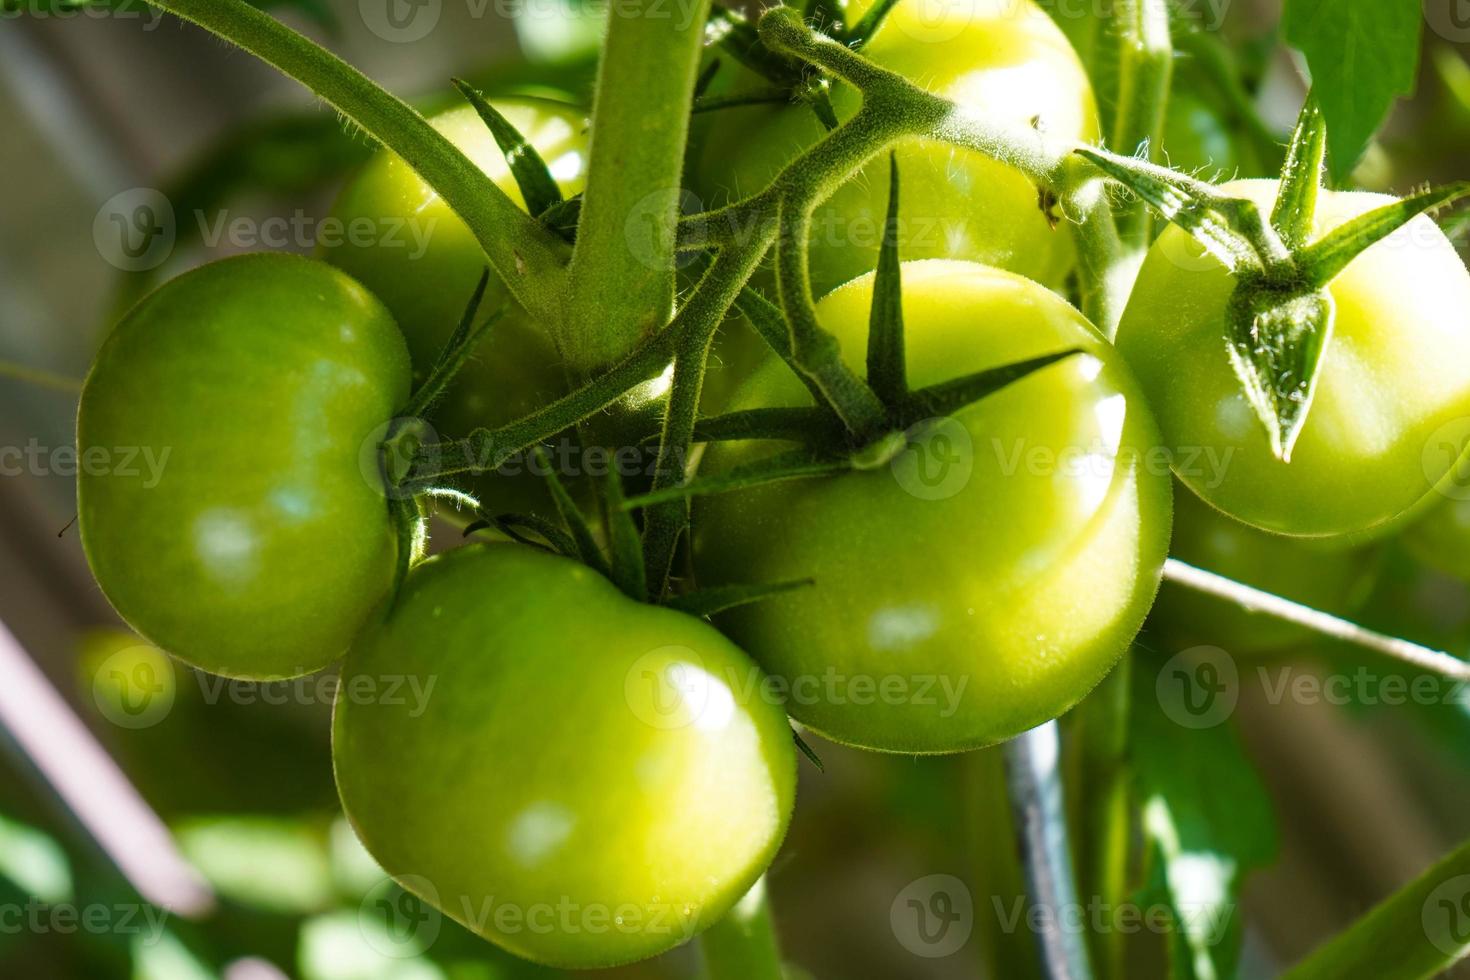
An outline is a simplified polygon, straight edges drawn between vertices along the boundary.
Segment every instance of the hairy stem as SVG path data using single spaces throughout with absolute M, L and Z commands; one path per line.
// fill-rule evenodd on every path
M 630 0 L 630 4 L 613 5 L 601 61 L 592 121 L 588 179 L 571 266 L 570 289 L 561 336 L 563 353 L 574 375 L 582 375 L 616 361 L 652 331 L 664 325 L 671 314 L 675 288 L 675 232 L 681 202 L 680 189 L 690 109 L 710 0 L 668 6 L 661 0 Z

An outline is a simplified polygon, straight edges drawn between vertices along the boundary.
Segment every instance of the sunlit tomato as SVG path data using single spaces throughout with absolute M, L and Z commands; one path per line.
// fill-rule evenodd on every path
M 1125 364 L 1082 315 L 1044 287 L 1016 275 L 968 263 L 933 260 L 903 265 L 909 382 L 917 388 L 1042 354 L 1076 348 L 1083 351 L 953 415 L 915 428 L 910 448 L 884 469 L 782 483 L 703 499 L 695 507 L 694 557 L 700 585 L 814 580 L 816 584 L 722 616 L 717 623 L 791 691 L 788 710 L 803 723 L 838 741 L 874 749 L 918 753 L 959 751 L 1003 740 L 1068 710 L 1107 673 L 1134 637 L 1155 594 L 1169 538 L 1170 483 L 1151 414 Z M 867 276 L 838 289 L 819 304 L 820 317 L 856 368 L 864 362 L 873 280 Z M 806 393 L 783 362 L 772 360 L 739 392 L 735 408 L 802 404 Z M 740 443 L 711 448 L 703 472 L 714 473 L 782 450 L 768 444 Z
M 1335 328 L 1322 358 L 1316 396 L 1289 463 L 1276 460 L 1227 355 L 1225 311 L 1235 280 L 1177 226 L 1166 229 L 1147 257 L 1121 323 L 1116 344 L 1135 371 L 1157 415 L 1178 476 L 1208 503 L 1251 525 L 1284 534 L 1321 537 L 1382 532 L 1422 500 L 1448 475 L 1470 438 L 1470 278 L 1450 242 L 1429 218 L 1421 217 L 1359 257 L 1328 287 L 1336 306 Z M 1378 194 L 1324 192 L 1319 207 L 1318 229 L 1324 231 L 1393 200 Z M 1240 181 L 1224 185 L 1225 191 L 1251 198 L 1268 213 L 1277 189 L 1273 181 Z
M 1176 493 L 1171 555 L 1194 566 L 1326 612 L 1348 616 L 1367 598 L 1378 566 L 1377 549 L 1273 535 L 1241 523 L 1215 511 L 1186 490 Z M 1213 645 L 1235 654 L 1261 652 L 1282 648 L 1313 635 L 1305 628 L 1166 581 L 1150 616 L 1147 638 L 1177 648 L 1196 645 Z
M 80 533 L 91 568 L 107 597 L 135 630 L 171 653 L 212 673 L 259 678 L 292 676 L 320 669 L 340 655 L 391 585 L 399 549 L 371 448 L 373 436 L 409 398 L 409 358 L 401 335 L 383 304 L 341 272 L 325 264 L 283 254 L 260 254 L 219 261 L 172 280 L 139 304 L 108 337 L 85 384 L 78 417 Z
M 346 661 L 334 719 L 335 774 L 347 814 L 370 853 L 407 888 L 467 927 L 522 957 L 558 966 L 587 968 L 627 962 L 662 953 L 714 923 L 747 891 L 770 862 L 785 833 L 794 798 L 795 764 L 792 730 L 755 664 L 710 625 L 684 614 L 631 601 L 589 567 L 522 545 L 494 544 L 459 549 L 416 568 L 387 620 L 366 631 Z M 389 678 L 417 696 L 379 697 Z
M 399 156 L 386 151 L 379 153 L 343 190 L 332 212 L 346 230 L 342 240 L 321 251 L 324 258 L 353 275 L 382 299 L 397 319 L 409 345 L 416 379 L 422 380 L 450 338 L 488 261 L 469 229 Z M 494 427 L 528 414 L 567 392 L 567 377 L 550 335 L 517 305 L 498 281 L 493 281 L 481 307 L 481 317 L 508 309 L 428 418 L 442 438 L 460 438 L 479 427 Z M 585 181 L 586 125 L 582 112 L 544 99 L 495 99 L 492 104 L 536 147 L 567 197 L 582 190 Z M 519 204 L 525 205 L 506 160 L 485 123 L 471 106 L 461 106 L 433 116 L 430 121 Z M 546 500 L 543 484 L 520 459 L 502 475 L 475 480 L 472 488 L 492 512 L 545 510 Z
M 940 4 L 919 0 L 899 0 L 863 53 L 878 64 L 990 117 L 1043 128 L 1056 138 L 1093 142 L 1098 134 L 1095 104 L 1087 76 L 1070 44 L 1051 19 L 1030 0 L 969 0 Z M 983 262 L 1026 275 L 1048 285 L 1058 285 L 1071 266 L 1073 252 L 1065 228 L 1053 228 L 1040 204 L 1036 187 L 1017 171 L 980 154 L 934 141 L 910 140 L 896 152 L 902 180 L 899 245 L 904 259 L 951 258 Z M 720 110 L 709 123 L 693 178 L 693 190 L 708 206 L 761 191 L 782 168 L 826 133 L 808 106 L 761 106 Z M 889 194 L 887 155 L 847 183 L 815 213 L 810 272 L 817 296 L 876 267 Z M 839 119 L 848 119 L 861 103 L 857 92 L 839 83 L 831 92 Z M 731 73 L 722 85 L 733 93 L 768 85 L 752 75 Z M 849 22 L 856 22 L 871 5 L 870 0 L 855 0 L 846 7 Z

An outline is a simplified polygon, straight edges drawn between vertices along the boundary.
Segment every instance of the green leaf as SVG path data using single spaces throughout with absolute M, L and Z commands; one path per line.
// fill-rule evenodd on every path
M 628 596 L 642 603 L 648 596 L 647 574 L 640 535 L 631 513 L 625 506 L 621 475 L 615 466 L 609 466 L 605 483 L 605 499 L 612 581 Z
M 541 469 L 561 521 L 570 532 L 579 560 L 610 578 L 612 573 L 599 547 L 590 525 L 561 480 L 544 448 L 538 445 L 533 450 L 534 459 Z
M 738 441 L 751 439 L 791 441 L 817 443 L 839 437 L 843 431 L 841 421 L 829 410 L 818 408 L 783 408 L 778 407 L 745 410 L 699 420 L 695 427 L 694 442 Z
M 1352 927 L 1324 944 L 1284 975 L 1281 980 L 1416 980 L 1438 975 L 1470 953 L 1470 843 L 1466 843 L 1362 917 Z
M 812 578 L 772 584 L 752 585 L 732 585 L 707 588 L 673 597 L 665 603 L 670 607 L 694 616 L 709 617 L 731 609 L 764 601 L 773 597 L 814 585 Z
M 1235 975 L 1241 936 L 1240 886 L 1247 871 L 1273 861 L 1276 849 L 1275 822 L 1268 795 L 1232 728 L 1227 723 L 1204 728 L 1185 728 L 1165 714 L 1157 689 L 1160 664 L 1152 657 L 1135 663 L 1133 709 L 1130 714 L 1133 765 L 1146 843 L 1157 860 L 1158 879 L 1176 913 L 1174 960 L 1188 971 L 1179 973 L 1181 980 L 1227 980 Z
M 1308 281 L 1319 288 L 1325 287 L 1350 264 L 1353 259 L 1373 245 L 1392 234 L 1420 214 L 1435 210 L 1470 194 L 1470 182 L 1458 182 L 1440 188 L 1429 190 L 1368 212 L 1338 227 L 1298 255 L 1297 264 Z
M 422 385 L 413 394 L 409 404 L 402 413 L 407 416 L 420 416 L 442 395 L 464 364 L 486 336 L 490 328 L 504 316 L 506 311 L 504 307 L 476 327 L 474 322 L 489 283 L 490 272 L 487 267 L 482 273 L 458 324 Z
M 494 529 L 520 543 L 535 547 L 544 546 L 520 533 L 523 528 L 541 538 L 555 552 L 565 557 L 577 559 L 579 555 L 577 544 L 564 529 L 538 515 L 509 513 L 478 521 L 466 528 L 466 536 L 480 530 Z
M 1335 302 L 1325 289 L 1302 291 L 1298 285 L 1278 290 L 1254 277 L 1241 281 L 1233 291 L 1226 312 L 1227 345 L 1230 361 L 1252 407 L 1265 428 L 1274 456 L 1287 463 L 1314 399 L 1322 356 L 1331 337 L 1335 315 Z
M 853 470 L 851 460 L 823 456 L 808 450 L 796 450 L 735 467 L 726 473 L 700 478 L 683 485 L 649 493 L 627 500 L 624 505 L 629 508 L 649 507 L 658 504 L 732 492 L 793 480 L 826 476 Z
M 1416 79 L 1423 12 L 1419 0 L 1288 0 L 1282 20 L 1286 40 L 1305 55 L 1320 104 L 1328 126 L 1331 172 L 1334 182 L 1341 183 L 1352 171 L 1397 98 L 1412 93 Z
M 875 0 L 860 20 L 847 31 L 844 39 L 856 49 L 860 49 L 876 35 L 890 12 L 897 4 L 898 0 Z
M 490 130 L 520 190 L 527 209 L 531 215 L 539 217 L 563 200 L 561 192 L 547 165 L 533 145 L 522 136 L 518 130 L 474 88 L 462 79 L 455 79 L 454 84 L 475 109 Z
M 1093 163 L 1108 176 L 1130 189 L 1167 219 L 1186 231 L 1233 273 L 1262 269 L 1267 264 L 1267 256 L 1278 251 L 1265 240 L 1265 222 L 1254 202 L 1225 195 L 1211 185 L 1168 169 L 1140 160 L 1085 146 L 1075 151 Z
M 1326 126 L 1315 96 L 1309 92 L 1291 142 L 1281 176 L 1278 198 L 1271 217 L 1272 224 L 1288 248 L 1298 248 L 1306 245 L 1313 237 L 1317 203 L 1322 182 L 1327 140 Z
M 867 380 L 881 400 L 888 406 L 900 406 L 908 394 L 905 351 L 901 270 L 898 248 L 900 192 L 900 177 L 896 154 L 890 152 L 890 183 L 888 209 L 880 249 L 870 310 L 869 334 L 867 350 Z
M 251 815 L 191 819 L 176 829 L 176 836 L 183 853 L 223 897 L 253 909 L 284 914 L 307 914 L 324 910 L 334 898 L 326 841 L 304 821 Z
M 905 427 L 928 419 L 948 416 L 1057 362 L 1085 352 L 1078 349 L 1067 350 L 985 370 L 915 391 L 906 400 L 904 411 Z

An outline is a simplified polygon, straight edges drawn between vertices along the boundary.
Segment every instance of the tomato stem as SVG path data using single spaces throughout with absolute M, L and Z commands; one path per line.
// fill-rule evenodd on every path
M 781 980 L 785 976 L 773 921 L 766 893 L 766 880 L 762 876 L 733 909 L 700 936 L 700 946 L 708 980 Z

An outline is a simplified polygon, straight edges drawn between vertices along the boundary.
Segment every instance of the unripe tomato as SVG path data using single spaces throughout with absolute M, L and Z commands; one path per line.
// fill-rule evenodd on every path
M 1378 566 L 1378 549 L 1276 535 L 1245 525 L 1214 510 L 1185 489 L 1176 493 L 1171 555 L 1189 564 L 1316 609 L 1342 616 L 1349 615 L 1363 603 L 1372 587 Z M 1219 646 L 1233 654 L 1270 652 L 1313 636 L 1308 629 L 1166 581 L 1149 618 L 1149 635 L 1177 649 L 1195 645 Z
M 347 814 L 366 847 L 404 886 L 467 927 L 522 957 L 551 965 L 584 968 L 624 963 L 662 953 L 715 922 L 748 890 L 770 862 L 785 833 L 794 798 L 795 760 L 791 729 L 754 662 L 710 626 L 694 617 L 632 601 L 587 566 L 522 545 L 492 544 L 462 548 L 424 563 L 413 572 L 387 620 L 365 631 L 345 663 L 334 720 L 334 753 L 338 786 Z M 384 690 L 384 678 L 405 678 L 422 697 L 383 698 L 353 694 Z
M 1057 140 L 1094 141 L 1098 135 L 1096 108 L 1086 73 L 1066 38 L 1047 15 L 1030 0 L 961 0 L 937 4 L 924 0 L 899 0 L 862 53 L 874 62 L 989 117 L 1044 129 Z M 952 258 L 983 262 L 1025 275 L 1050 286 L 1059 284 L 1070 268 L 1073 251 L 1065 228 L 1053 228 L 1039 202 L 1037 188 L 1022 174 L 981 154 L 934 141 L 909 140 L 896 152 L 902 181 L 899 246 L 905 259 Z M 693 177 L 693 190 L 708 206 L 758 193 L 803 150 L 819 141 L 826 131 L 809 106 L 760 106 L 720 110 L 709 124 Z M 888 163 L 886 154 L 848 182 L 815 213 L 810 257 L 813 288 L 818 296 L 876 266 L 889 196 Z M 839 120 L 852 117 L 861 102 L 857 91 L 838 83 L 831 92 Z M 750 74 L 732 75 L 726 86 L 737 93 L 767 84 Z M 855 23 L 871 5 L 871 0 L 855 0 L 846 7 L 848 21 Z
M 257 254 L 218 261 L 174 279 L 137 305 L 105 341 L 83 389 L 78 418 L 80 536 L 93 572 L 112 604 L 135 630 L 169 652 L 206 671 L 238 677 L 278 678 L 316 671 L 338 657 L 391 585 L 398 555 L 397 540 L 372 450 L 373 436 L 410 397 L 410 367 L 404 341 L 387 310 L 366 290 L 330 265 L 283 254 Z
M 488 261 L 468 227 L 398 155 L 382 150 L 343 190 L 332 212 L 350 233 L 321 254 L 326 260 L 351 274 L 379 296 L 396 317 L 410 348 L 416 381 L 422 381 L 453 333 Z M 484 318 L 509 303 L 506 315 L 492 326 L 488 337 L 428 418 L 442 438 L 460 438 L 479 427 L 495 427 L 533 412 L 567 392 L 567 378 L 551 336 L 517 304 L 494 276 L 479 311 Z M 495 99 L 492 104 L 536 147 L 567 197 L 584 187 L 587 139 L 585 118 L 578 110 L 545 100 Z M 490 130 L 471 106 L 460 106 L 433 116 L 430 121 L 523 208 L 521 193 Z M 546 502 L 541 480 L 527 472 L 476 479 L 473 488 L 492 512 L 543 510 Z
M 916 388 L 1036 356 L 1076 348 L 1082 351 L 944 419 L 931 420 L 911 431 L 911 447 L 882 469 L 787 482 L 703 499 L 696 504 L 694 554 L 700 585 L 815 579 L 815 584 L 733 612 L 717 622 L 791 691 L 788 711 L 804 724 L 838 741 L 872 749 L 912 753 L 953 752 L 1002 741 L 1069 709 L 1109 671 L 1137 632 L 1155 595 L 1168 545 L 1171 486 L 1153 418 L 1124 362 L 1080 313 L 1042 286 L 1020 276 L 969 263 L 931 260 L 902 265 L 909 381 Z M 838 289 L 819 303 L 818 313 L 856 369 L 864 362 L 873 280 L 869 275 Z M 804 404 L 807 396 L 784 362 L 771 360 L 737 395 L 735 408 Z M 715 473 L 782 450 L 769 444 L 738 443 L 711 447 L 704 470 Z
M 1116 344 L 1134 369 L 1157 415 L 1178 476 L 1208 503 L 1241 521 L 1281 534 L 1318 537 L 1384 532 L 1447 477 L 1470 437 L 1470 426 L 1459 422 L 1470 415 L 1470 276 L 1449 241 L 1429 218 L 1421 217 L 1358 257 L 1328 288 L 1336 307 L 1335 328 L 1322 357 L 1316 395 L 1289 464 L 1274 458 L 1263 426 L 1248 403 L 1227 355 L 1225 310 L 1236 280 L 1177 225 L 1165 230 L 1148 255 L 1122 320 Z M 1318 209 L 1319 234 L 1393 200 L 1378 194 L 1323 192 Z M 1251 198 L 1268 214 L 1276 193 L 1276 182 L 1252 180 L 1223 184 L 1225 192 Z

